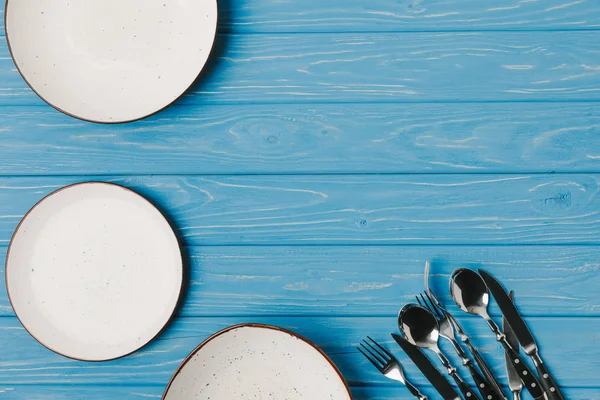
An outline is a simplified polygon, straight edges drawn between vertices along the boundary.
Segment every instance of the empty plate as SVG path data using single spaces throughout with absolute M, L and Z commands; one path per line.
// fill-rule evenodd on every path
M 348 388 L 340 373 L 331 360 L 313 344 L 293 333 L 276 327 L 254 324 L 247 324 L 230 327 L 216 334 L 205 341 L 189 355 L 175 373 L 164 394 L 163 400 L 197 400 L 216 399 L 220 400 L 263 399 L 311 400 L 321 399 L 334 400 L 350 400 L 351 396 Z
M 18 226 L 9 246 L 6 265 L 6 280 L 9 299 L 17 316 L 27 331 L 46 347 L 67 357 L 88 361 L 102 361 L 116 358 L 132 353 L 146 344 L 159 333 L 173 315 L 182 287 L 182 258 L 175 234 L 162 214 L 144 198 L 128 189 L 108 183 L 83 183 L 61 189 L 47 196 L 29 211 Z
M 26 0 L 8 0 L 6 4 L 6 34 L 11 54 L 20 73 L 32 89 L 45 101 L 66 114 L 92 122 L 115 123 L 137 120 L 161 110 L 182 95 L 198 76 L 207 61 L 214 42 L 217 26 L 217 0 L 182 1 L 178 0 L 105 0 L 101 1 L 79 0 L 52 1 Z

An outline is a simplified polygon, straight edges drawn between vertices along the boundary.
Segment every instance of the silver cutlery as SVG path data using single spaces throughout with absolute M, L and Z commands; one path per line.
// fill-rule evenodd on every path
M 368 340 L 363 340 L 357 348 L 377 369 L 381 373 L 388 378 L 400 382 L 405 385 L 412 395 L 421 400 L 427 400 L 427 397 L 420 393 L 420 391 L 406 379 L 403 369 L 401 365 L 391 352 L 386 349 L 375 341 L 371 337 L 367 336 Z
M 523 388 L 523 384 L 516 370 L 513 366 L 510 360 L 506 354 L 506 365 L 508 378 L 509 388 L 513 395 L 513 400 L 521 400 L 521 393 Z M 502 327 L 507 340 L 515 352 L 519 352 L 519 343 L 510 326 L 507 322 L 506 318 L 503 318 L 502 323 Z M 509 295 L 510 299 L 514 301 L 514 295 L 512 290 Z
M 542 386 L 548 396 L 552 400 L 565 400 L 558 386 L 540 356 L 536 342 L 526 324 L 513 303 L 500 283 L 493 277 L 485 271 L 480 269 L 479 272 L 484 281 L 518 340 L 526 354 L 532 359 L 539 375 Z
M 428 294 L 430 299 L 442 310 L 454 328 L 454 329 L 463 343 L 467 346 L 468 351 L 472 354 L 475 361 L 488 382 L 491 386 L 498 398 L 502 398 L 506 400 L 506 398 L 496 378 L 487 364 L 477 349 L 472 344 L 469 337 L 465 332 L 462 327 L 450 313 L 446 311 L 430 287 L 429 282 L 430 271 L 431 265 L 429 261 L 427 261 L 425 267 L 424 277 L 426 293 Z
M 462 400 L 454 388 L 435 367 L 419 348 L 409 342 L 404 338 L 394 333 L 390 334 L 394 339 L 433 386 L 444 400 Z
M 470 359 L 455 338 L 454 329 L 450 322 L 446 311 L 436 306 L 433 301 L 427 293 L 423 294 L 416 297 L 419 304 L 423 307 L 428 309 L 438 320 L 440 336 L 448 340 L 453 346 L 463 363 L 468 369 L 482 397 L 487 400 L 499 400 L 503 397 L 498 397 L 491 386 L 475 367 Z
M 474 271 L 467 269 L 459 269 L 452 273 L 450 291 L 453 299 L 459 308 L 468 313 L 479 316 L 485 319 L 489 326 L 496 336 L 497 340 L 501 343 L 510 361 L 518 372 L 523 383 L 534 399 L 548 399 L 542 388 L 540 382 L 523 360 L 513 349 L 507 341 L 505 335 L 500 330 L 496 323 L 490 317 L 487 310 L 490 298 L 486 284 L 482 277 Z
M 418 347 L 432 350 L 438 357 L 446 369 L 448 374 L 453 378 L 462 394 L 467 399 L 480 399 L 478 396 L 459 375 L 457 371 L 439 348 L 438 343 L 440 332 L 438 321 L 430 311 L 416 304 L 408 304 L 402 308 L 399 315 L 398 322 L 399 327 L 408 341 L 412 344 Z

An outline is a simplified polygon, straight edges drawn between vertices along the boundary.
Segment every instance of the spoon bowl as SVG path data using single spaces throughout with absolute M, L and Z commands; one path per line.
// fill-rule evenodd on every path
M 478 273 L 469 269 L 461 268 L 453 272 L 450 283 L 450 290 L 451 296 L 458 307 L 462 310 L 473 315 L 486 316 L 490 299 L 488 289 L 484 281 Z
M 433 314 L 428 310 L 416 304 L 408 304 L 401 309 L 398 318 L 398 324 L 399 328 L 410 343 L 419 347 L 424 348 L 437 349 L 439 336 L 439 323 Z

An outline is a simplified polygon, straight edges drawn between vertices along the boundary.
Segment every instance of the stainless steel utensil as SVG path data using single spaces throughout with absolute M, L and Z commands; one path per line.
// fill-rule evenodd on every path
M 425 267 L 424 278 L 426 291 L 431 299 L 445 314 L 461 340 L 467 347 L 468 351 L 472 354 L 475 361 L 484 375 L 487 381 L 492 387 L 497 397 L 506 399 L 506 398 L 496 378 L 480 353 L 471 342 L 469 337 L 465 332 L 462 327 L 450 313 L 445 310 L 441 303 L 430 288 L 429 283 L 430 270 L 431 266 L 429 261 L 427 261 Z
M 458 269 L 452 274 L 451 281 L 451 296 L 459 308 L 468 313 L 484 317 L 490 328 L 495 334 L 497 339 L 503 346 L 505 351 L 514 367 L 519 373 L 520 378 L 534 399 L 542 399 L 547 398 L 541 387 L 540 382 L 523 360 L 512 348 L 499 328 L 489 315 L 487 309 L 489 302 L 489 294 L 486 284 L 480 275 L 473 271 L 468 269 Z
M 492 387 L 475 367 L 470 359 L 455 338 L 454 330 L 447 316 L 449 313 L 435 305 L 433 301 L 427 293 L 424 295 L 417 296 L 417 302 L 423 307 L 427 309 L 438 319 L 440 336 L 450 341 L 463 363 L 463 365 L 467 367 L 482 397 L 487 400 L 499 400 L 504 397 L 498 397 Z
M 430 311 L 416 304 L 408 304 L 401 309 L 398 319 L 398 324 L 401 331 L 409 342 L 421 348 L 425 348 L 430 349 L 435 352 L 446 369 L 448 374 L 453 378 L 463 395 L 467 399 L 481 399 L 477 395 L 459 375 L 457 371 L 439 348 L 438 343 L 440 334 L 438 321 Z
M 513 395 L 513 400 L 521 400 L 521 393 L 523 388 L 523 384 L 516 370 L 513 366 L 507 355 L 506 364 L 508 379 L 509 388 Z M 507 322 L 506 318 L 503 318 L 502 323 L 502 327 L 507 340 L 515 352 L 519 353 L 519 343 L 510 326 Z M 510 299 L 514 301 L 514 295 L 512 290 L 509 295 Z
M 406 379 L 403 369 L 401 365 L 391 352 L 390 352 L 367 335 L 368 340 L 363 340 L 357 348 L 377 369 L 381 373 L 388 378 L 400 382 L 405 385 L 412 395 L 421 400 L 427 400 L 427 397 L 420 393 L 420 391 Z
M 525 322 L 504 289 L 498 281 L 485 271 L 480 269 L 479 271 L 485 283 L 491 292 L 503 315 L 512 329 L 526 354 L 530 356 L 533 361 L 539 375 L 542 386 L 548 396 L 552 400 L 565 400 L 558 386 L 540 356 L 536 342 Z
M 392 333 L 393 338 L 409 357 L 417 367 L 438 392 L 444 400 L 462 400 L 454 388 L 434 366 L 429 359 L 422 352 L 418 347 L 410 343 L 402 337 L 396 334 Z

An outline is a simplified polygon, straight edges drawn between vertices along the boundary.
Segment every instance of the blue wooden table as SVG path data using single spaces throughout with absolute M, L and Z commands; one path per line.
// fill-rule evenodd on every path
M 62 115 L 40 101 L 19 77 L 3 39 L 0 45 L 0 256 L 3 260 L 10 237 L 21 217 L 41 196 L 70 183 L 100 179 L 125 185 L 152 199 L 171 220 L 184 247 L 190 279 L 182 308 L 169 328 L 153 343 L 127 358 L 107 363 L 86 363 L 69 360 L 46 350 L 26 333 L 14 316 L 3 285 L 0 289 L 0 399 L 158 399 L 179 363 L 198 343 L 217 330 L 240 322 L 265 322 L 294 330 L 319 344 L 341 368 L 357 400 L 411 399 L 407 391 L 378 375 L 353 348 L 367 333 L 393 347 L 388 334 L 395 329 L 396 311 L 423 289 L 423 263 L 433 261 L 434 288 L 461 320 L 506 384 L 502 352 L 481 320 L 462 315 L 451 303 L 447 292 L 448 276 L 456 266 L 485 267 L 516 292 L 516 301 L 539 340 L 542 352 L 570 400 L 599 399 L 600 315 L 600 2 L 591 0 L 220 0 L 220 32 L 210 65 L 191 91 L 175 105 L 151 118 L 132 124 L 113 126 L 88 124 Z M 409 378 L 432 394 L 415 368 L 403 358 Z

